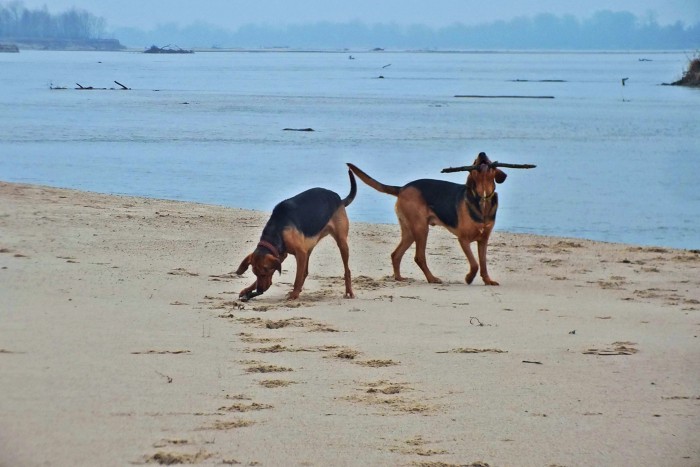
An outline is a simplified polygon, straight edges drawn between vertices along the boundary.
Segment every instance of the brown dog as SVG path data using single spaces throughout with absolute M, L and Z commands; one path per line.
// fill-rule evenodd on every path
M 440 279 L 434 276 L 428 268 L 425 251 L 430 226 L 441 225 L 457 236 L 459 243 L 467 257 L 471 268 L 465 278 L 467 283 L 471 284 L 480 267 L 482 279 L 486 285 L 499 285 L 488 275 L 486 257 L 489 237 L 495 223 L 498 200 L 495 184 L 504 182 L 507 176 L 482 152 L 477 157 L 472 166 L 464 167 L 459 170 L 469 170 L 469 174 L 465 185 L 440 180 L 424 179 L 413 181 L 401 187 L 382 184 L 352 164 L 348 163 L 349 168 L 365 183 L 376 190 L 397 197 L 396 210 L 401 230 L 401 241 L 391 255 L 395 280 L 401 281 L 400 265 L 403 255 L 412 244 L 416 243 L 415 261 L 421 269 L 429 283 L 441 283 Z M 478 242 L 478 264 L 471 250 L 470 242 Z
M 344 199 L 332 191 L 321 188 L 313 188 L 281 202 L 274 208 L 271 216 L 264 228 L 256 249 L 243 259 L 235 274 L 242 275 L 250 265 L 257 279 L 254 283 L 240 292 L 239 297 L 245 301 L 263 293 L 271 286 L 273 274 L 277 270 L 281 275 L 281 265 L 289 253 L 295 255 L 297 266 L 293 290 L 288 294 L 287 299 L 297 299 L 308 274 L 308 264 L 310 255 L 317 243 L 328 234 L 336 240 L 344 266 L 345 298 L 354 298 L 351 283 L 351 273 L 348 266 L 349 250 L 347 241 L 349 230 L 349 221 L 345 209 L 354 199 L 357 189 L 356 183 L 353 173 L 348 171 L 351 187 L 349 195 Z

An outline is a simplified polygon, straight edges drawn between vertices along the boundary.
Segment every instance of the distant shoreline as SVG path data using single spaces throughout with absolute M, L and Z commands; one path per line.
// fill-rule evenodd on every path
M 263 215 L 268 215 L 269 211 L 262 209 L 258 209 L 186 199 L 156 197 L 140 194 L 109 192 L 103 192 L 79 188 L 48 184 L 11 181 L 4 179 L 0 179 L 0 188 L 4 185 L 21 189 L 64 191 L 87 196 L 95 196 L 127 199 L 131 198 L 154 202 L 171 203 L 204 207 L 209 207 L 213 209 L 227 209 Z M 626 246 L 647 249 L 661 248 L 667 250 L 683 251 L 696 254 L 700 253 L 699 249 L 665 245 L 661 244 L 641 243 L 602 240 L 593 238 L 575 236 L 503 229 L 498 229 L 498 223 L 494 231 L 504 235 L 525 236 L 546 239 L 554 239 L 597 243 L 609 245 Z M 351 224 L 370 226 L 395 226 L 399 223 L 395 220 L 389 222 L 363 221 L 354 221 L 351 217 Z
M 0 43 L 14 45 L 20 50 L 37 50 L 60 51 L 118 51 L 125 50 L 127 47 L 121 44 L 118 39 L 63 39 L 53 38 L 47 39 L 25 38 L 1 38 Z
M 341 49 L 329 48 L 316 48 L 276 47 L 187 47 L 196 53 L 312 53 L 343 54 L 389 54 L 402 53 L 425 54 L 502 54 L 535 55 L 541 54 L 552 55 L 579 55 L 598 54 L 621 55 L 660 55 L 688 52 L 692 49 L 651 49 L 639 50 L 617 49 L 588 49 L 584 50 L 550 49 L 417 49 L 387 48 L 379 50 L 360 48 L 345 48 Z M 141 53 L 148 49 L 150 45 L 141 47 L 121 44 L 118 39 L 76 40 L 65 40 L 61 39 L 51 40 L 9 39 L 0 39 L 0 43 L 17 45 L 20 50 L 53 51 L 108 51 L 132 53 L 136 52 Z

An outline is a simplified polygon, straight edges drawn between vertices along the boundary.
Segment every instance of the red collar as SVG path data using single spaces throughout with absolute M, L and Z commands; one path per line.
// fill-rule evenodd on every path
M 257 246 L 259 247 L 261 246 L 271 251 L 272 254 L 279 259 L 280 258 L 280 254 L 277 248 L 269 242 L 262 240 L 261 239 Z

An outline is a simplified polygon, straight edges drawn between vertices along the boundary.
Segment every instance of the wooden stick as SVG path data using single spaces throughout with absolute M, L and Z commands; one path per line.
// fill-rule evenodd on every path
M 537 165 L 529 164 L 513 164 L 505 163 L 495 162 L 488 165 L 491 167 L 503 167 L 507 168 L 528 169 L 535 168 Z M 473 170 L 479 166 L 470 165 L 469 166 L 453 167 L 446 168 L 442 169 L 441 173 L 450 173 L 455 172 L 468 171 Z
M 472 166 L 451 167 L 442 169 L 441 173 L 448 173 L 465 171 L 469 171 L 475 169 L 476 167 L 472 165 Z
M 515 168 L 520 169 L 527 169 L 536 168 L 536 165 L 532 164 L 512 164 L 506 163 L 494 162 L 493 165 L 495 167 Z

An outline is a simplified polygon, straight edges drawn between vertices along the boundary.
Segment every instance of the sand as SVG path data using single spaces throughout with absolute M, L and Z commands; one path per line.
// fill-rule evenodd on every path
M 232 273 L 257 241 L 267 213 L 187 203 L 98 194 L 0 182 L 0 466 L 119 466 L 136 464 L 281 465 L 698 466 L 700 462 L 700 256 L 698 252 L 496 232 L 491 239 L 489 272 L 502 286 L 465 285 L 466 261 L 453 236 L 438 227 L 431 230 L 427 262 L 444 284 L 427 284 L 408 251 L 402 269 L 406 282 L 393 281 L 389 257 L 399 238 L 398 225 L 351 224 L 350 245 L 355 299 L 343 299 L 342 262 L 332 239 L 325 239 L 314 252 L 306 285 L 298 302 L 285 301 L 296 267 L 290 257 L 268 293 L 242 304 L 237 293 L 254 279 L 249 271 L 241 278 Z

